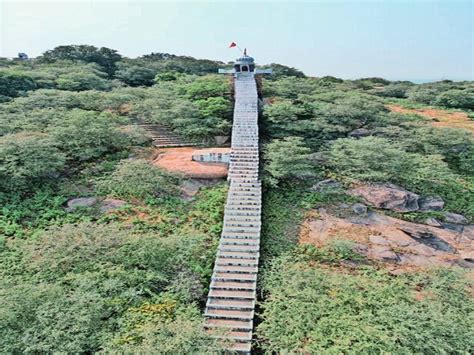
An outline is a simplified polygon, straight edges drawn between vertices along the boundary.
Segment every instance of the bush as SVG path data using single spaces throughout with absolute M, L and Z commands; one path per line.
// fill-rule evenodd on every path
M 106 90 L 110 89 L 110 85 L 107 80 L 102 78 L 96 74 L 84 72 L 77 72 L 61 75 L 56 81 L 57 89 L 72 91 L 97 90 Z
M 148 68 L 136 66 L 125 66 L 127 67 L 122 67 L 115 73 L 115 77 L 119 79 L 127 84 L 131 86 L 150 86 L 154 84 L 154 81 L 156 72 L 153 70 Z
M 152 165 L 145 160 L 127 160 L 118 165 L 115 171 L 109 176 L 97 182 L 97 190 L 99 194 L 120 198 L 130 199 L 131 198 L 138 198 L 143 199 L 147 198 L 171 196 L 178 194 L 177 184 L 180 182 L 177 178 Z
M 310 149 L 305 146 L 302 138 L 298 137 L 287 137 L 282 140 L 274 140 L 265 146 L 264 155 L 265 163 L 264 170 L 266 174 L 265 179 L 268 183 L 275 186 L 281 181 L 293 178 L 300 179 L 313 176 L 315 175 L 314 167 L 310 164 L 309 159 Z
M 65 165 L 65 156 L 55 145 L 53 140 L 45 134 L 28 132 L 13 134 L 8 134 L 0 138 L 0 189 L 8 191 L 19 189 L 31 188 L 30 184 L 38 184 L 43 181 L 57 177 L 58 173 L 62 171 Z
M 474 110 L 474 89 L 469 89 L 461 90 L 457 89 L 453 89 L 442 93 L 437 96 L 434 102 L 437 105 L 444 106 L 450 108 L 456 108 L 470 110 Z
M 0 96 L 11 97 L 16 97 L 21 95 L 28 91 L 33 90 L 37 87 L 33 79 L 29 76 L 23 73 L 4 70 L 0 70 Z
M 398 182 L 404 184 L 414 184 L 415 181 L 425 182 L 433 184 L 452 179 L 454 175 L 449 169 L 439 156 L 425 156 L 414 153 L 409 153 L 398 147 L 388 140 L 378 137 L 366 137 L 357 140 L 346 138 L 336 140 L 330 147 L 328 154 L 328 166 L 336 172 L 347 178 L 351 179 L 369 181 L 387 181 Z
M 90 111 L 72 110 L 61 121 L 57 121 L 55 125 L 51 126 L 48 130 L 52 139 L 57 145 L 67 156 L 70 161 L 78 161 L 80 162 L 98 158 L 105 154 L 127 149 L 130 146 L 125 134 L 118 129 L 118 124 L 117 117 L 109 113 L 98 113 Z
M 320 267 L 313 261 L 303 262 L 293 257 L 283 256 L 273 262 L 272 268 L 266 275 L 263 286 L 269 297 L 263 304 L 262 321 L 257 328 L 257 335 L 261 340 L 260 344 L 264 351 L 271 353 L 447 353 L 468 353 L 474 345 L 470 332 L 474 304 L 471 300 L 464 277 L 454 271 L 443 271 L 411 276 L 394 277 L 385 272 L 370 268 L 357 272 L 336 268 Z

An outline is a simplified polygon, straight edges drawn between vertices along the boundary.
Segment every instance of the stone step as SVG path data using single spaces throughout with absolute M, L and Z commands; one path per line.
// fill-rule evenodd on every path
M 242 216 L 260 216 L 261 214 L 261 207 L 259 206 L 249 207 L 229 206 L 225 208 L 225 214 L 227 215 Z
M 219 245 L 219 250 L 221 251 L 234 252 L 258 252 L 260 248 L 259 247 L 258 245 L 246 245 L 226 244 L 222 244 L 224 245 Z
M 208 327 L 218 327 L 234 329 L 249 330 L 250 332 L 253 328 L 253 321 L 237 320 L 214 319 L 211 318 L 212 319 L 207 319 L 206 322 L 205 326 Z
M 252 320 L 254 315 L 254 311 L 233 310 L 219 309 L 209 309 L 205 311 L 205 316 L 207 317 L 216 318 L 231 319 L 248 320 Z
M 252 291 L 256 289 L 256 283 L 253 281 L 249 281 L 243 282 L 245 281 L 223 281 L 216 280 L 211 282 L 211 288 L 218 289 L 226 289 L 247 290 L 252 290 Z
M 230 228 L 236 228 L 240 227 L 249 228 L 258 228 L 259 230 L 262 224 L 259 218 L 249 219 L 244 220 L 242 219 L 234 220 L 236 219 L 231 219 L 224 217 L 224 226 Z
M 232 299 L 249 299 L 254 300 L 255 298 L 255 291 L 251 290 L 222 290 L 210 289 L 209 293 L 209 297 L 221 298 Z
M 229 191 L 230 194 L 235 195 L 233 194 L 238 194 L 242 196 L 261 196 L 261 189 L 259 188 L 251 188 L 253 189 L 245 188 L 231 187 Z
M 244 266 L 258 266 L 258 260 L 256 259 L 232 258 L 228 258 L 218 257 L 216 260 L 216 264 L 219 265 L 225 265 Z
M 246 238 L 242 238 L 228 237 L 224 235 L 221 239 L 221 243 L 220 244 L 221 246 L 228 245 L 237 245 L 241 246 L 248 245 L 253 245 L 257 246 L 260 244 L 260 240 L 258 239 Z
M 259 180 L 257 179 L 254 180 L 250 182 L 240 181 L 232 181 L 230 185 L 230 190 L 233 190 L 235 187 L 237 191 L 243 188 L 249 189 L 250 187 L 254 192 L 256 188 L 257 189 L 261 189 L 261 184 Z
M 259 253 L 245 252 L 232 252 L 218 251 L 217 256 L 218 257 L 228 258 L 237 259 L 243 258 L 244 259 L 258 259 L 259 257 Z
M 210 330 L 208 330 L 210 334 L 214 337 L 222 339 L 231 339 L 236 341 L 237 342 L 247 342 L 251 340 L 252 338 L 252 333 L 248 331 L 229 331 L 224 334 L 220 334 L 214 331 Z
M 221 271 L 215 271 L 212 276 L 212 280 L 221 280 L 238 281 L 247 280 L 256 281 L 257 277 L 257 275 L 255 274 L 243 273 L 234 272 L 230 271 L 229 272 Z
M 256 226 L 261 227 L 262 224 L 259 217 L 253 217 L 225 216 L 224 219 L 224 226 L 230 227 L 241 226 Z
M 255 305 L 255 300 L 248 300 L 244 299 L 240 300 L 232 300 L 217 298 L 208 298 L 206 305 L 207 308 L 224 309 L 248 310 L 253 310 Z
M 259 240 L 261 231 L 259 227 L 252 229 L 244 229 L 241 227 L 226 227 L 221 234 L 222 238 L 231 239 L 241 239 L 247 240 L 254 239 Z
M 261 231 L 261 226 L 259 225 L 239 225 L 227 223 L 224 223 L 224 227 L 222 233 L 223 236 L 227 236 L 232 235 L 238 238 L 251 238 L 251 237 L 255 238 L 259 236 Z
M 253 266 L 239 266 L 225 265 L 227 266 L 216 265 L 214 269 L 215 272 L 221 272 L 236 273 L 240 273 L 257 274 L 258 270 L 258 268 Z
M 249 342 L 235 342 L 235 343 L 226 348 L 228 350 L 232 352 L 234 352 L 246 354 L 250 354 L 251 350 L 251 343 Z M 250 336 L 251 338 L 251 334 L 250 332 Z

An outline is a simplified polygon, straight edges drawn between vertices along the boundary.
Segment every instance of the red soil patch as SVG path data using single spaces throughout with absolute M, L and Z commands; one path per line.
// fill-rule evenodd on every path
M 228 168 L 228 164 L 218 163 L 207 163 L 192 161 L 192 156 L 198 149 L 190 147 L 186 147 L 182 148 L 162 148 L 157 151 L 157 157 L 153 160 L 153 164 L 162 168 L 168 171 L 185 175 L 186 177 L 210 179 L 219 178 L 224 178 L 227 176 Z M 231 148 L 208 148 L 203 150 L 207 152 L 212 151 L 218 153 L 229 153 Z
M 412 109 L 404 108 L 400 106 L 391 104 L 392 105 L 386 105 L 387 108 L 394 112 L 410 114 L 417 114 L 424 117 L 428 118 L 432 120 L 430 123 L 433 126 L 437 127 L 441 127 L 462 128 L 474 132 L 474 121 L 470 120 L 468 116 L 465 112 L 451 112 L 443 110 L 430 108 L 416 109 Z

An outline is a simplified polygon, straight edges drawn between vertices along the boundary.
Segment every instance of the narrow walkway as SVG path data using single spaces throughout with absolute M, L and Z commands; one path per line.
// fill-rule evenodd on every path
M 225 210 L 223 230 L 216 259 L 205 312 L 207 328 L 228 331 L 227 337 L 233 340 L 234 344 L 228 349 L 244 353 L 250 353 L 252 336 L 259 254 L 261 219 L 261 184 L 258 178 L 259 157 L 258 146 L 258 99 L 256 82 L 253 73 L 238 74 L 235 80 L 235 103 L 232 135 L 231 158 L 228 177 L 230 184 Z
M 189 140 L 173 132 L 171 128 L 165 125 L 161 124 L 139 124 L 138 126 L 142 128 L 149 133 L 153 141 L 153 145 L 158 148 L 169 147 L 181 147 L 198 146 L 199 143 L 189 141 Z

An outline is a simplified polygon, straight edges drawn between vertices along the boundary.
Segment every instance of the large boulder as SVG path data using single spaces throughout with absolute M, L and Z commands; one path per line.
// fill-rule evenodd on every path
M 398 212 L 408 212 L 417 211 L 419 207 L 418 203 L 419 195 L 392 184 L 375 184 L 371 185 L 367 185 L 349 190 L 349 194 L 363 198 L 367 203 L 377 208 L 386 209 Z
M 468 222 L 467 218 L 462 215 L 454 213 L 446 212 L 444 215 L 444 217 L 445 221 L 449 223 L 460 224 L 468 224 Z
M 438 211 L 442 210 L 444 206 L 444 202 L 442 198 L 438 196 L 433 196 L 435 197 L 423 197 L 419 198 L 418 203 L 419 207 L 419 211 Z
M 355 214 L 360 215 L 366 215 L 368 210 L 367 208 L 368 207 L 363 204 L 359 203 L 356 203 L 352 205 L 352 210 Z
M 419 267 L 440 265 L 445 266 L 456 264 L 462 267 L 469 268 L 474 268 L 474 225 L 465 225 L 462 233 L 455 231 L 406 221 L 387 216 L 373 211 L 368 211 L 366 216 L 350 216 L 345 218 L 336 216 L 321 208 L 317 211 L 310 211 L 300 231 L 300 244 L 313 244 L 317 246 L 323 246 L 335 240 L 343 239 L 352 241 L 357 248 L 353 248 L 354 251 L 371 259 L 386 263 L 391 270 L 408 270 L 407 267 Z
M 97 199 L 96 197 L 81 197 L 79 198 L 74 198 L 67 201 L 67 206 L 66 210 L 69 212 L 73 212 L 75 210 L 79 208 L 83 208 L 90 207 L 96 204 L 98 200 Z

